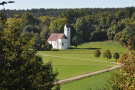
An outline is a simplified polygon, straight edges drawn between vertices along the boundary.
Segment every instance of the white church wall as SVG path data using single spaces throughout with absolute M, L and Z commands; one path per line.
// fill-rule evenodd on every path
M 59 49 L 58 44 L 58 40 L 54 41 L 48 41 L 49 45 L 50 43 L 54 49 Z
M 62 49 L 62 44 L 60 43 L 62 43 L 61 39 L 58 39 L 59 46 L 58 49 Z
M 68 44 L 68 40 L 66 39 L 59 39 L 55 41 L 48 41 L 48 43 L 52 45 L 53 49 L 65 49 L 69 48 Z
M 52 41 L 48 41 L 49 44 L 52 44 Z
M 60 45 L 59 49 L 67 49 L 68 48 L 67 39 L 59 39 L 59 43 Z

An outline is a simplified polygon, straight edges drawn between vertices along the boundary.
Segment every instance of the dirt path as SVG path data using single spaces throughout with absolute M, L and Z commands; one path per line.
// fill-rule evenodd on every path
M 67 83 L 78 80 L 86 78 L 92 76 L 103 73 L 111 71 L 122 67 L 122 64 L 118 64 L 114 66 L 113 67 L 101 70 L 94 72 L 89 72 L 91 73 L 84 74 L 77 76 L 69 78 L 55 82 L 54 84 L 63 84 Z

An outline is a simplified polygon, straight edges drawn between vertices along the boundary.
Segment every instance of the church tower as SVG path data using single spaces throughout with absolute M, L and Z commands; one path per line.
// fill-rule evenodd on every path
M 71 29 L 69 25 L 65 24 L 64 29 L 64 33 L 67 39 L 67 40 L 68 45 L 67 43 L 68 47 L 70 47 L 71 37 Z

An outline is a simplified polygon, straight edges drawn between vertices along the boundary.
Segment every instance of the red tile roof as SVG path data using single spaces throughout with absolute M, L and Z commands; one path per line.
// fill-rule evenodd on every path
M 48 41 L 56 41 L 56 40 L 64 38 L 66 36 L 62 33 L 53 33 L 49 36 Z

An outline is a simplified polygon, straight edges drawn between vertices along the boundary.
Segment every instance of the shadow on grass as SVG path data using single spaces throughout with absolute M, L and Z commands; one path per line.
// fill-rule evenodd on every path
M 92 50 L 98 50 L 102 48 L 68 48 L 71 49 L 81 49 L 79 50 L 83 49 Z

